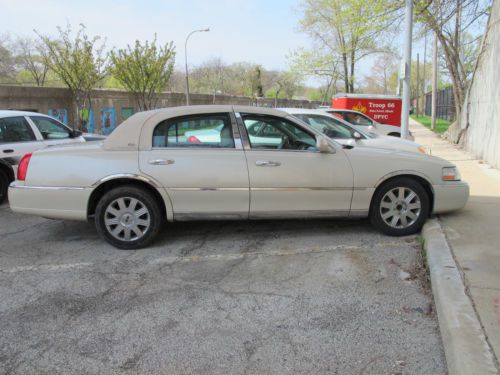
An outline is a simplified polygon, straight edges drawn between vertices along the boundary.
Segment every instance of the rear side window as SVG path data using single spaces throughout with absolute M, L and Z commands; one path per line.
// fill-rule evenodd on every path
M 154 148 L 175 147 L 206 148 L 235 148 L 231 122 L 228 114 L 207 114 L 205 115 L 187 116 L 166 120 L 158 124 L 154 130 L 152 144 Z
M 31 116 L 30 119 L 34 122 L 36 127 L 38 128 L 42 135 L 45 140 L 70 138 L 71 135 L 69 129 L 55 120 L 46 117 L 40 116 Z
M 35 136 L 29 124 L 23 116 L 19 116 L 15 117 L 0 118 L 0 143 L 6 143 L 27 142 L 36 140 Z

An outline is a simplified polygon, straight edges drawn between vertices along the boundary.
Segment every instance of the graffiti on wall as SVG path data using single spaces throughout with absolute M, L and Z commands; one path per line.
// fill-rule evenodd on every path
M 68 113 L 66 109 L 49 109 L 48 114 L 48 115 L 65 124 L 68 125 Z
M 101 117 L 101 133 L 105 135 L 109 135 L 116 127 L 116 112 L 114 107 L 103 107 L 100 112 L 101 114 L 100 119 Z
M 134 108 L 130 107 L 122 107 L 121 110 L 121 120 L 122 122 L 126 120 L 134 114 Z
M 81 110 L 81 114 L 82 128 L 83 132 L 94 133 L 95 133 L 94 115 L 92 109 L 88 110 L 89 109 L 85 108 Z

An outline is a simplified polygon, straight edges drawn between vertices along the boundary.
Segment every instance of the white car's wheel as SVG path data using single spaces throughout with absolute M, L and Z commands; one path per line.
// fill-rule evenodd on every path
M 95 222 L 97 230 L 102 237 L 112 245 L 121 249 L 137 249 L 148 245 L 158 234 L 162 221 L 162 216 L 161 211 L 154 197 L 146 190 L 133 186 L 123 186 L 125 187 L 116 188 L 108 192 L 100 199 L 95 211 Z
M 5 200 L 7 196 L 7 192 L 9 184 L 9 180 L 7 175 L 1 170 L 0 171 L 0 203 L 1 203 Z
M 427 193 L 423 186 L 418 182 L 409 178 L 402 177 L 394 179 L 384 184 L 376 191 L 374 195 L 370 212 L 370 218 L 372 223 L 377 229 L 386 234 L 393 236 L 400 236 L 412 234 L 418 232 L 422 227 L 429 213 L 429 198 Z

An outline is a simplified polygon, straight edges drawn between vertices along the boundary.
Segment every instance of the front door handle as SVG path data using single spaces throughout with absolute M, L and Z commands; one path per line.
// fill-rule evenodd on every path
M 12 153 L 15 151 L 12 149 L 7 149 L 3 150 L 3 153 Z
M 154 160 L 149 160 L 148 163 L 152 165 L 167 165 L 174 164 L 175 162 L 174 160 L 156 159 Z
M 272 167 L 276 167 L 281 165 L 281 163 L 276 161 L 263 160 L 259 160 L 255 162 L 256 166 L 263 166 Z

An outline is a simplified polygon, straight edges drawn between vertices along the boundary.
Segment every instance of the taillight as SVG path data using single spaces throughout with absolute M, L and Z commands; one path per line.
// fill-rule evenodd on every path
M 197 137 L 193 136 L 189 136 L 187 139 L 188 142 L 191 143 L 199 143 L 201 142 Z
M 18 166 L 17 175 L 17 180 L 24 181 L 26 177 L 27 172 L 29 163 L 32 156 L 32 153 L 26 153 L 22 158 Z

